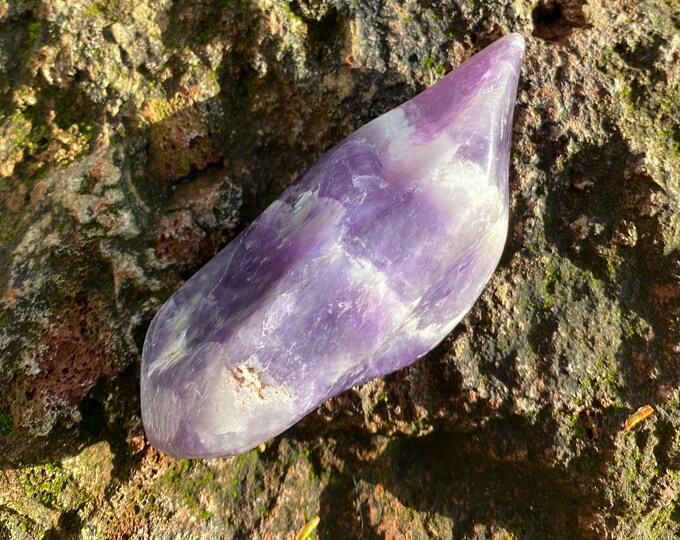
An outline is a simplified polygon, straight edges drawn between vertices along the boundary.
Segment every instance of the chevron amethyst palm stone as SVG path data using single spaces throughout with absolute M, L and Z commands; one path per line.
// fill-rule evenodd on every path
M 353 386 L 404 367 L 434 348 L 471 308 L 495 268 L 504 245 L 508 223 L 508 174 L 512 116 L 525 40 L 514 33 L 495 42 L 416 97 L 365 125 L 319 158 L 271 206 L 167 301 L 151 324 L 143 350 L 141 381 L 142 418 L 151 444 L 172 455 L 190 457 L 212 457 L 242 453 L 279 434 L 329 398 Z

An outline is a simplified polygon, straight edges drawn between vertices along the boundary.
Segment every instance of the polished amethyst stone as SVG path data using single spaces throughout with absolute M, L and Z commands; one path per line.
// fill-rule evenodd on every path
M 142 414 L 147 436 L 154 446 L 174 456 L 211 457 L 242 453 L 279 434 L 329 398 L 353 386 L 404 367 L 434 348 L 471 308 L 497 264 L 504 245 L 508 223 L 508 168 L 513 108 L 524 47 L 523 37 L 514 33 L 495 42 L 421 94 L 361 128 L 319 158 L 273 204 L 166 302 L 151 324 L 143 350 L 141 381 Z

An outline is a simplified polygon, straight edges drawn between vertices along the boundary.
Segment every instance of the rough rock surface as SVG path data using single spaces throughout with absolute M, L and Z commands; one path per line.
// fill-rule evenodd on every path
M 347 0 L 101 1 L 21 0 L 0 3 L 0 389 L 0 538 L 218 538 L 292 538 L 310 516 L 320 514 L 319 538 L 672 538 L 680 534 L 680 75 L 680 11 L 676 0 L 406 1 L 358 2 Z M 206 461 L 172 460 L 146 444 L 139 417 L 138 382 L 140 347 L 150 319 L 170 293 L 265 208 L 304 167 L 349 132 L 419 92 L 483 46 L 509 31 L 523 32 L 528 42 L 516 112 L 511 175 L 511 232 L 500 267 L 472 312 L 436 350 L 408 369 L 342 394 L 262 449 L 235 458 Z M 645 403 L 657 411 L 627 432 L 621 424 Z

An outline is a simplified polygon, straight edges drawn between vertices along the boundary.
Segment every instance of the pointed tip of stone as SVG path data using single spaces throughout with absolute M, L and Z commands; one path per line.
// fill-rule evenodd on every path
M 526 41 L 523 35 L 517 32 L 513 32 L 500 39 L 506 41 L 514 47 L 521 51 L 523 55 L 526 45 Z
M 482 71 L 485 69 L 496 70 L 499 65 L 504 64 L 510 64 L 518 76 L 524 57 L 526 43 L 524 36 L 518 33 L 512 33 L 500 38 L 469 58 L 469 59 L 452 72 L 458 71 L 462 67 L 468 65 L 476 65 L 478 70 Z
M 511 33 L 501 38 L 496 42 L 495 42 L 507 47 L 507 55 L 511 57 L 515 62 L 516 69 L 519 71 L 524 57 L 526 45 L 526 41 L 523 35 L 518 33 Z
M 523 35 L 518 33 L 510 33 L 494 42 L 469 59 L 472 60 L 482 61 L 485 56 L 493 58 L 493 62 L 511 62 L 518 72 L 520 68 L 525 54 L 526 41 Z
M 490 45 L 487 49 L 492 51 L 494 58 L 493 63 L 510 65 L 512 69 L 509 72 L 505 71 L 506 75 L 512 82 L 511 86 L 513 86 L 515 90 L 519 80 L 521 68 L 524 58 L 525 53 L 526 41 L 523 35 L 518 33 L 510 33 Z M 513 91 L 513 103 L 515 96 Z M 494 54 L 496 50 L 498 53 Z
M 415 130 L 419 141 L 431 141 L 438 133 L 446 132 L 468 143 L 476 139 L 475 162 L 486 164 L 491 156 L 486 153 L 495 147 L 488 144 L 489 140 L 501 138 L 504 148 L 509 140 L 509 132 L 525 47 L 525 39 L 520 33 L 511 33 L 497 40 L 458 66 L 434 85 L 401 106 Z M 499 131 L 508 132 L 501 135 Z

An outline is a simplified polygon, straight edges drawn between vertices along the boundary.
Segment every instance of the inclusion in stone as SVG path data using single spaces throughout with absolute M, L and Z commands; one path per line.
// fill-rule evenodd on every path
M 499 261 L 508 227 L 508 174 L 512 116 L 524 46 L 522 35 L 510 34 L 484 49 L 418 96 L 365 125 L 320 157 L 259 217 L 173 295 L 154 318 L 144 344 L 141 377 L 142 418 L 150 443 L 173 456 L 213 457 L 243 453 L 282 432 L 327 399 L 351 387 L 409 365 L 437 345 L 472 307 Z

